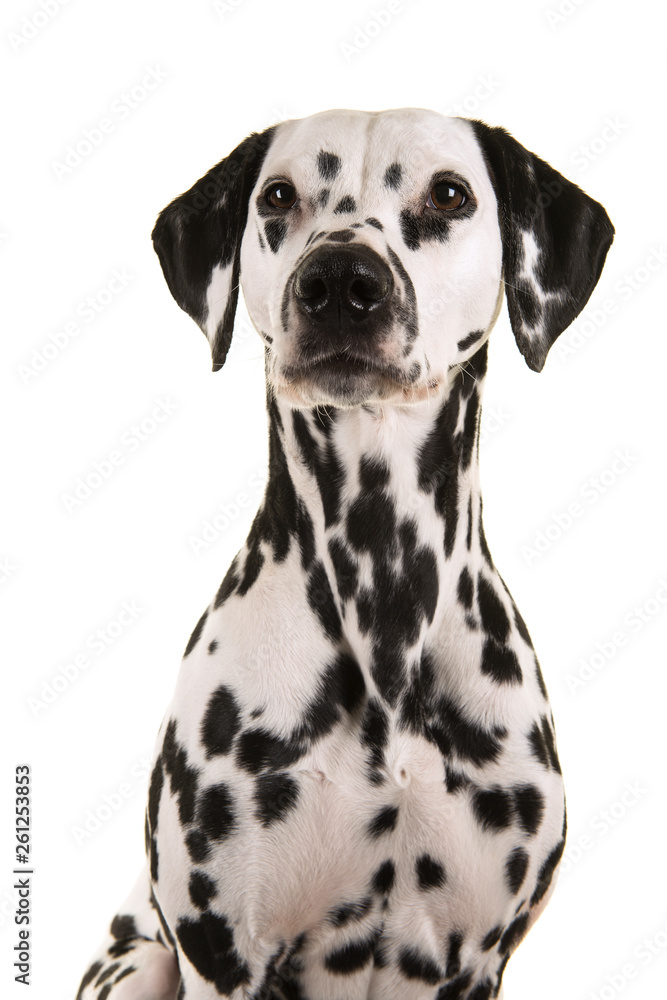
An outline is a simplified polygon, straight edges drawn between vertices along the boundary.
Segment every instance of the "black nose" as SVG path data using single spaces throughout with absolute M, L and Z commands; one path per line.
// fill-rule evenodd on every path
M 393 289 L 393 276 L 388 266 L 370 247 L 336 247 L 324 246 L 314 251 L 300 264 L 295 277 L 294 292 L 299 309 L 313 320 L 324 323 L 332 322 L 341 324 L 348 320 L 355 322 L 363 321 L 376 312 L 389 298 Z

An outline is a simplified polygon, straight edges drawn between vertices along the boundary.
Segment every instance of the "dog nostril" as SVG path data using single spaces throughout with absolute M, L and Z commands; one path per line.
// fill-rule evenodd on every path
M 348 291 L 350 299 L 353 303 L 358 302 L 361 306 L 371 305 L 380 301 L 384 298 L 387 293 L 387 287 L 380 281 L 367 277 L 355 279 L 350 285 Z
M 299 282 L 297 289 L 297 295 L 299 299 L 305 302 L 312 303 L 323 300 L 327 297 L 327 288 L 326 284 L 322 279 L 315 276 L 311 276 Z

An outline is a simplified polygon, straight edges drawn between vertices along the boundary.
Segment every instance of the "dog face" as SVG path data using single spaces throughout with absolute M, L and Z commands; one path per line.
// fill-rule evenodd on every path
M 268 346 L 268 373 L 275 390 L 298 406 L 323 402 L 337 405 L 420 400 L 439 388 L 453 364 L 464 362 L 490 328 L 498 309 L 501 285 L 502 249 L 495 196 L 480 148 L 468 123 L 427 112 L 395 111 L 378 114 L 338 111 L 286 123 L 278 129 L 253 189 L 241 251 L 242 287 L 250 316 Z
M 172 294 L 209 336 L 215 369 L 221 367 L 229 347 L 240 278 L 249 314 L 266 346 L 269 385 L 294 406 L 415 403 L 447 390 L 449 372 L 458 370 L 486 339 L 497 317 L 505 287 L 513 332 L 529 366 L 540 371 L 553 342 L 583 308 L 597 282 L 614 230 L 603 208 L 501 129 L 418 109 L 378 112 L 331 111 L 282 124 L 245 140 L 234 152 L 161 213 L 152 236 Z

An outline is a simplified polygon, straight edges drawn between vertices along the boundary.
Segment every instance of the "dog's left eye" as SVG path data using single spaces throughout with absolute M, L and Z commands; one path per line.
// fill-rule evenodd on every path
M 461 207 L 467 202 L 468 198 L 466 193 L 458 186 L 448 181 L 442 181 L 433 185 L 426 203 L 428 207 L 444 211 L 452 211 Z
M 265 199 L 268 205 L 275 208 L 287 209 L 292 207 L 296 203 L 297 197 L 296 189 L 287 182 L 277 182 L 270 186 L 265 193 Z

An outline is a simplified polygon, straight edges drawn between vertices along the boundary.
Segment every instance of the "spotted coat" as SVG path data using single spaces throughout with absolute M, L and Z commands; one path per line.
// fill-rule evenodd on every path
M 530 368 L 541 370 L 551 344 L 583 307 L 597 280 L 614 232 L 603 208 L 500 129 L 415 109 L 375 114 L 337 111 L 285 123 L 251 137 L 159 215 L 154 243 L 173 296 L 205 331 L 216 369 L 229 349 L 240 276 L 249 313 L 265 345 L 269 428 L 269 483 L 249 535 L 188 641 L 175 693 L 158 736 L 146 814 L 147 867 L 81 984 L 79 1000 L 213 1000 L 485 1000 L 499 995 L 505 964 L 550 897 L 565 838 L 564 795 L 547 692 L 526 626 L 492 560 L 484 535 L 477 457 L 481 397 L 487 366 L 487 342 L 505 291 L 516 341 Z

